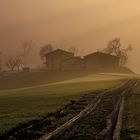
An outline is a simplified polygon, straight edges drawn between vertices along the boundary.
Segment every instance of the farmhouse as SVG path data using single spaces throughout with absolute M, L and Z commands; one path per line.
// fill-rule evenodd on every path
M 45 55 L 46 59 L 45 65 L 46 64 L 48 70 L 84 70 L 101 71 L 117 69 L 119 66 L 119 58 L 113 55 L 108 54 L 101 52 L 95 52 L 87 55 L 83 58 L 79 57 L 75 57 L 73 53 L 60 49 L 55 50 Z
M 114 69 L 118 67 L 119 65 L 119 58 L 113 55 L 108 54 L 101 52 L 94 52 L 94 53 L 84 56 L 84 60 L 85 68 L 88 70 L 102 70 L 100 69 L 104 70 L 109 69 Z
M 52 70 L 61 70 L 62 68 L 62 63 L 66 60 L 74 57 L 74 54 L 60 49 L 58 49 L 54 51 L 47 54 L 46 54 L 45 58 L 46 56 L 46 60 L 45 64 L 47 65 L 47 69 Z
M 62 70 L 83 70 L 84 69 L 84 65 L 83 60 L 81 57 L 71 57 L 73 58 L 69 58 L 65 60 L 62 64 Z
M 47 54 L 46 54 L 45 58 L 46 56 L 46 60 L 45 64 L 47 65 L 47 69 L 52 70 L 82 70 L 84 69 L 84 65 L 83 60 L 81 57 L 75 57 L 74 54 L 60 49 L 58 49 L 54 51 Z

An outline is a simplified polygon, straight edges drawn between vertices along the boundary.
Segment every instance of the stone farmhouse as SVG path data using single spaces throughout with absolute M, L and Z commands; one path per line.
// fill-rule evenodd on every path
M 101 52 L 95 52 L 87 55 L 82 58 L 79 56 L 74 56 L 74 54 L 70 52 L 62 50 L 63 49 L 58 49 L 46 54 L 46 60 L 45 65 L 46 63 L 46 68 L 49 70 L 91 70 L 108 69 L 117 69 L 115 68 L 119 67 L 119 58 L 113 55 L 108 54 Z

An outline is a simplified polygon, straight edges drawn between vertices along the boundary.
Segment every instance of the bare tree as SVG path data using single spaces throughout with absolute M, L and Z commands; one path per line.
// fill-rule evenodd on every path
M 17 67 L 17 70 L 20 71 L 20 69 L 23 64 L 23 58 L 20 56 L 19 56 L 15 58 L 15 67 Z
M 6 61 L 6 65 L 12 72 L 16 66 L 16 63 L 15 58 L 11 57 Z
M 49 53 L 53 51 L 54 49 L 52 45 L 50 44 L 48 44 L 44 46 L 40 49 L 40 57 L 43 59 L 47 53 Z
M 121 49 L 121 45 L 120 38 L 116 38 L 111 40 L 108 42 L 107 49 L 106 47 L 104 51 L 107 53 L 112 54 L 113 54 L 117 56 L 121 55 L 120 54 Z
M 120 38 L 114 38 L 116 39 L 112 39 L 111 42 L 110 40 L 107 46 L 108 47 L 104 49 L 104 53 L 105 52 L 109 54 L 114 55 L 118 57 L 119 57 L 120 61 L 120 66 L 121 66 L 125 65 L 128 61 L 128 52 L 131 51 L 132 51 L 133 47 L 132 49 L 132 45 L 128 45 L 128 47 L 123 49 L 122 47 L 121 49 L 121 43 Z
M 21 56 L 17 56 L 15 57 L 11 57 L 6 61 L 6 65 L 9 69 L 13 71 L 16 67 L 19 72 L 20 68 L 23 64 L 23 58 Z
M 128 46 L 128 47 L 124 49 L 121 49 L 120 54 L 119 58 L 120 56 L 120 66 L 121 66 L 125 65 L 128 61 L 129 58 L 128 53 L 129 52 L 133 50 L 133 48 L 131 44 L 129 45 Z
M 79 51 L 78 48 L 77 48 L 73 46 L 72 45 L 69 49 L 69 53 L 70 52 L 76 55 L 78 52 Z
M 24 67 L 26 67 L 28 62 L 28 58 L 34 46 L 34 42 L 33 44 L 32 40 L 24 40 L 22 43 L 23 51 L 24 63 Z
M 125 51 L 123 52 L 128 52 L 133 50 L 132 44 L 129 44 L 127 48 L 121 50 Z

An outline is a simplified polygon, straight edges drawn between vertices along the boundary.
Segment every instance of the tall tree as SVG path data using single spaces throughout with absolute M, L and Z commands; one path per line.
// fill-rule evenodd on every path
M 23 58 L 20 56 L 16 56 L 14 57 L 10 57 L 6 62 L 6 66 L 12 71 L 14 71 L 15 68 L 17 68 L 18 72 L 23 64 Z
M 113 39 L 109 41 L 107 46 L 104 50 L 104 52 L 108 53 L 109 54 L 114 55 L 118 57 L 119 57 L 120 61 L 120 66 L 124 66 L 128 61 L 128 52 L 131 51 L 132 51 L 132 45 L 128 45 L 128 47 L 126 48 L 122 48 L 122 47 L 121 43 L 120 38 L 117 38 Z
M 104 49 L 106 50 L 104 50 L 106 53 L 113 54 L 117 56 L 119 56 L 121 52 L 121 45 L 120 38 L 116 38 L 111 40 L 108 42 L 107 48 Z
M 15 59 L 15 67 L 17 67 L 17 70 L 20 71 L 20 69 L 23 64 L 23 58 L 21 56 L 17 56 Z
M 50 44 L 48 44 L 44 46 L 42 47 L 41 47 L 40 51 L 40 55 L 41 59 L 44 59 L 45 55 L 48 53 L 52 52 L 54 49 L 52 45 Z
M 129 46 L 123 49 L 121 49 L 121 50 L 120 53 L 121 51 L 119 58 L 120 56 L 120 64 L 121 66 L 125 65 L 128 61 L 129 58 L 128 53 L 133 50 L 133 48 L 131 44 L 129 45 L 127 45 Z
M 16 61 L 14 57 L 10 57 L 6 62 L 6 66 L 12 71 L 14 71 L 14 69 L 16 66 Z

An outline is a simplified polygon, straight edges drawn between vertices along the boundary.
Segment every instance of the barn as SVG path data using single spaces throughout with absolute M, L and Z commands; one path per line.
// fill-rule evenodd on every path
M 46 54 L 45 56 L 46 60 L 45 64 L 46 64 L 48 70 L 61 70 L 62 68 L 62 63 L 66 60 L 74 57 L 74 54 L 61 49 L 56 49 L 58 50 L 55 50 L 51 52 Z
M 101 52 L 96 52 L 89 54 L 85 56 L 84 55 L 84 60 L 85 68 L 88 70 L 99 70 L 103 69 L 101 70 L 112 69 L 117 69 L 115 68 L 119 67 L 119 58 L 116 56 L 108 54 Z
M 65 60 L 62 64 L 62 70 L 83 70 L 84 69 L 84 65 L 83 60 L 81 57 L 77 56 L 78 57 L 73 57 Z

